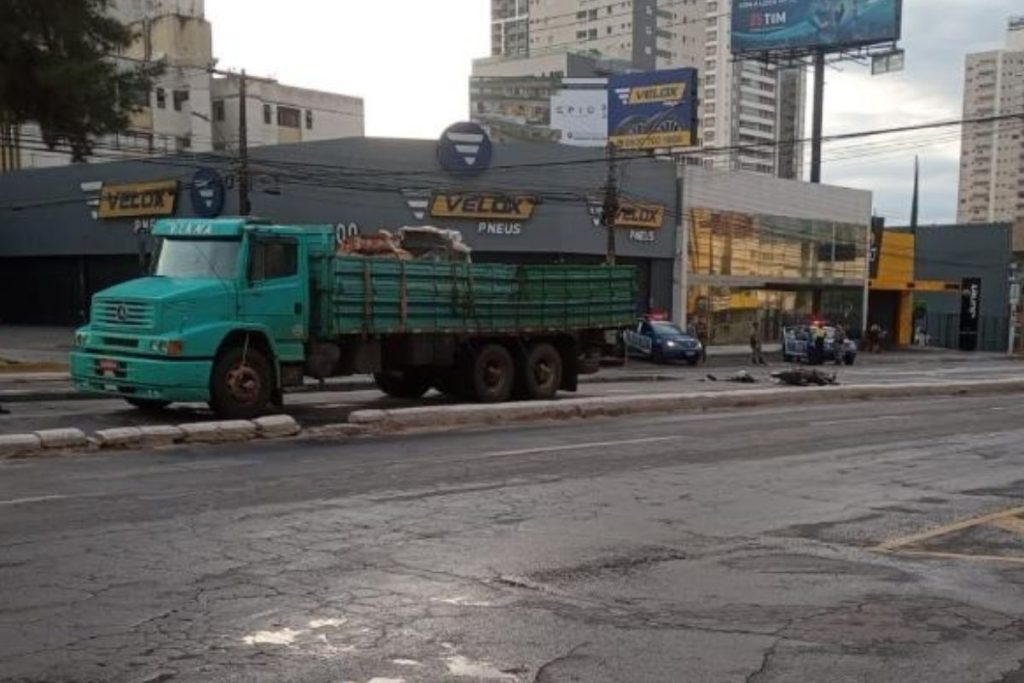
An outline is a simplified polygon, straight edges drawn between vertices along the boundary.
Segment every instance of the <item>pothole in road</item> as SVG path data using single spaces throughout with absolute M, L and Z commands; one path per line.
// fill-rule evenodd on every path
M 644 547 L 624 553 L 597 559 L 567 567 L 546 569 L 531 573 L 529 579 L 541 584 L 583 580 L 595 578 L 608 574 L 623 575 L 642 570 L 658 564 L 683 560 L 687 559 L 687 555 L 681 550 L 663 547 Z

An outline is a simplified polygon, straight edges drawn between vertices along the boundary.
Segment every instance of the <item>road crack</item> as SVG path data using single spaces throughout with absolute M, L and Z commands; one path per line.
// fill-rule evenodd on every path
M 583 648 L 591 644 L 588 640 L 575 646 L 565 653 L 546 662 L 539 667 L 531 683 L 543 683 L 542 677 L 547 669 L 559 663 L 575 658 L 578 651 Z

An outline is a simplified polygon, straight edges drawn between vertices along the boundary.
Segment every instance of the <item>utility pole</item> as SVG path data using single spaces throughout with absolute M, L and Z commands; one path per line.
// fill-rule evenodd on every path
M 814 56 L 814 79 L 812 125 L 811 154 L 811 183 L 821 183 L 823 119 L 824 93 L 825 83 L 825 53 L 823 49 L 819 49 Z
M 240 71 L 239 92 L 239 158 L 238 181 L 238 197 L 239 215 L 248 216 L 251 212 L 251 207 L 249 199 L 248 145 L 247 136 L 247 81 L 245 69 Z
M 617 181 L 616 148 L 610 141 L 607 148 L 607 175 L 602 212 L 602 219 L 606 232 L 607 238 L 606 261 L 607 265 L 616 265 L 615 227 L 616 219 L 619 212 L 619 202 Z

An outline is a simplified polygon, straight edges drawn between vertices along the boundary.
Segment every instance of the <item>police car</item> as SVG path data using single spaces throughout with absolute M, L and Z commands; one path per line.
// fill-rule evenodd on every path
M 696 365 L 702 357 L 702 345 L 697 339 L 681 330 L 677 325 L 667 321 L 651 319 L 644 319 L 637 322 L 636 327 L 623 331 L 622 340 L 630 356 L 645 358 L 657 363 L 667 363 L 679 361 L 685 361 L 691 365 Z
M 838 345 L 835 340 L 836 327 L 822 323 L 816 322 L 806 325 L 798 325 L 783 327 L 782 334 L 783 358 L 785 362 L 819 363 L 826 362 L 836 362 L 838 355 L 838 360 L 848 366 L 855 363 L 858 349 L 854 341 L 846 338 Z M 823 355 L 821 359 L 815 358 L 814 345 L 816 336 L 819 329 L 824 329 L 825 339 Z

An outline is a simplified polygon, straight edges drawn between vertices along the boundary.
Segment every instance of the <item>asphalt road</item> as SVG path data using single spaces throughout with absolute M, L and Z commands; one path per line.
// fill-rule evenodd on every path
M 158 415 L 141 413 L 120 400 L 101 399 L 85 401 L 54 400 L 5 403 L 10 415 L 0 415 L 0 434 L 66 427 L 77 427 L 89 432 L 108 428 L 149 424 L 176 424 L 214 419 L 205 405 L 178 405 Z M 956 381 L 1024 377 L 1024 362 L 986 355 L 909 353 L 878 356 L 863 355 L 858 365 L 851 367 L 824 366 L 825 371 L 836 372 L 841 383 L 849 385 L 865 384 L 917 382 L 943 383 Z M 731 364 L 721 363 L 712 367 L 660 366 L 632 360 L 627 368 L 608 368 L 583 383 L 576 394 L 561 393 L 561 397 L 617 396 L 658 392 L 716 391 L 737 389 L 737 385 L 726 380 L 740 370 L 749 371 L 759 382 L 742 388 L 771 388 L 770 372 L 789 366 L 776 362 L 768 367 L 753 367 L 734 360 Z M 433 393 L 421 400 L 410 401 L 389 398 L 374 390 L 290 394 L 286 398 L 286 411 L 307 427 L 344 422 L 352 411 L 367 408 L 384 408 L 447 403 L 446 398 Z M 0 374 L 0 404 L 5 390 L 24 390 L 32 385 L 7 381 Z M 64 382 L 44 382 L 33 385 L 39 387 L 68 387 Z M 644 377 L 645 381 L 619 381 L 619 379 Z
M 897 681 L 1024 682 L 1024 519 L 1018 516 L 1024 485 L 1020 463 L 1024 408 L 1019 396 L 813 405 L 518 427 L 512 429 L 331 442 L 298 442 L 0 462 L 0 680 L 24 683 L 263 681 L 388 683 L 430 681 L 646 682 Z

